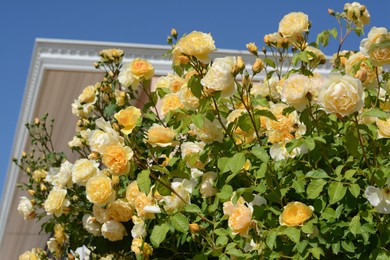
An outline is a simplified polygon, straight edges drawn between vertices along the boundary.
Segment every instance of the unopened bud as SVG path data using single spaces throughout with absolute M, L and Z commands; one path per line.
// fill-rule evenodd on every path
M 118 130 L 120 130 L 120 126 L 116 123 L 113 123 L 112 125 L 114 130 L 120 131 Z
M 183 65 L 189 63 L 190 61 L 190 60 L 187 56 L 183 55 L 180 55 L 178 58 L 178 59 L 181 65 L 182 63 Z
M 31 189 L 27 191 L 29 192 L 28 193 L 32 196 L 34 196 L 36 192 L 34 192 L 36 191 Z
M 246 46 L 249 52 L 257 56 L 258 52 L 258 49 L 256 45 L 254 44 L 256 43 L 248 43 Z
M 42 191 L 46 191 L 47 189 L 47 188 L 42 182 L 40 185 L 40 190 Z
M 332 9 L 328 9 L 328 14 L 334 16 L 335 14 L 334 10 Z
M 69 214 L 70 212 L 70 207 L 64 207 L 63 212 L 65 215 Z
M 171 31 L 171 36 L 176 39 L 178 35 L 178 34 L 175 28 L 172 28 Z
M 88 159 L 92 160 L 96 160 L 100 159 L 100 154 L 96 152 L 92 152 L 88 157 Z
M 25 158 L 27 157 L 27 154 L 24 150 L 22 153 L 22 157 Z
M 195 223 L 191 223 L 190 225 L 189 223 L 189 229 L 191 233 L 195 234 L 199 232 L 200 231 L 200 227 L 199 225 Z
M 359 70 L 355 75 L 356 79 L 357 78 L 362 82 L 364 82 L 367 78 L 367 71 L 363 70 Z
M 120 182 L 119 176 L 114 175 L 111 177 L 111 182 L 113 186 L 114 184 L 114 186 Z
M 40 122 L 39 118 L 35 118 L 34 123 L 35 121 L 35 125 L 39 125 L 40 123 Z
M 262 50 L 262 51 L 265 55 L 267 51 L 265 47 L 263 47 Z
M 94 66 L 97 70 L 99 67 L 99 63 L 95 62 L 94 65 Z
M 115 76 L 113 75 L 115 74 L 111 71 L 109 71 L 110 78 L 111 77 Z
M 239 57 L 238 55 L 237 60 L 235 66 L 233 68 L 232 74 L 235 75 L 236 75 L 241 72 L 245 69 L 245 63 L 240 55 Z
M 259 73 L 263 70 L 264 66 L 264 65 L 261 59 L 260 58 L 256 58 L 256 59 L 252 67 L 253 74 L 254 73 L 256 74 Z

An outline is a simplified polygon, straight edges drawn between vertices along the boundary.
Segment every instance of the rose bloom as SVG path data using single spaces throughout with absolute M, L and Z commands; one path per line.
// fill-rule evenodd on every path
M 34 249 L 31 251 L 27 251 L 23 253 L 23 254 L 19 256 L 19 260 L 39 260 L 39 258 L 37 254 Z
M 129 68 L 135 78 L 140 79 L 142 78 L 147 80 L 152 78 L 154 74 L 154 69 L 151 63 L 146 60 L 140 59 L 141 58 L 136 58 L 129 64 Z
M 277 143 L 274 143 L 271 147 L 269 152 L 272 159 L 276 161 L 284 160 L 284 159 L 297 157 L 297 155 L 304 154 L 308 152 L 307 145 L 303 144 L 298 147 L 294 148 L 292 151 L 288 152 L 286 148 L 286 142 L 281 142 Z
M 301 111 L 305 109 L 309 102 L 306 96 L 310 89 L 310 81 L 308 77 L 304 75 L 298 74 L 292 74 L 288 79 L 284 81 L 283 86 L 281 93 L 281 97 L 282 101 L 294 107 L 296 110 Z
M 73 183 L 78 183 L 76 184 L 84 185 L 86 184 L 89 178 L 98 173 L 98 163 L 95 162 L 84 158 L 80 159 L 75 162 L 72 168 L 72 179 Z
M 65 232 L 64 226 L 61 224 L 55 224 L 54 229 L 54 236 L 57 242 L 61 245 L 63 245 L 67 239 L 67 236 Z
M 120 125 L 124 127 L 124 128 L 120 129 L 122 130 L 120 131 L 126 135 L 130 134 L 136 125 L 137 122 L 141 115 L 141 110 L 133 106 L 130 106 L 126 108 L 121 110 L 117 113 L 114 116 Z
M 172 183 L 171 182 L 171 187 L 181 196 L 183 200 L 180 199 L 176 194 L 172 192 L 171 195 L 165 196 L 162 197 L 161 202 L 165 202 L 164 208 L 166 211 L 173 212 L 173 211 L 186 205 L 186 204 L 190 204 L 190 200 L 193 187 L 193 183 L 190 180 L 177 178 L 179 179 L 174 179 Z
M 210 63 L 210 59 L 209 55 L 216 50 L 213 39 L 211 35 L 203 32 L 194 31 L 187 35 L 186 35 L 179 40 L 173 50 L 174 56 L 180 55 L 180 53 L 196 57 L 199 61 L 206 64 Z M 174 60 L 174 63 L 177 64 L 178 62 Z
M 123 239 L 123 237 L 127 235 L 126 229 L 125 228 L 120 222 L 113 220 L 108 220 L 102 225 L 101 232 L 103 237 L 113 242 L 118 241 Z
M 84 88 L 84 89 L 80 95 L 79 94 L 78 100 L 81 104 L 90 103 L 94 103 L 95 99 L 96 99 L 95 86 L 91 85 Z
M 118 199 L 115 201 L 110 203 L 107 207 L 109 216 L 113 219 L 120 222 L 126 222 L 130 220 L 132 218 L 133 214 L 133 209 L 130 204 L 130 203 L 123 199 Z
M 254 140 L 256 136 L 255 135 L 254 129 L 252 128 L 247 131 L 242 130 L 237 124 L 236 124 L 234 128 L 233 129 L 233 133 L 236 144 L 246 143 L 250 143 Z M 247 113 L 246 109 L 236 109 L 232 111 L 231 112 L 226 118 L 228 123 L 234 123 L 242 114 L 246 114 Z
M 352 78 L 351 76 L 345 75 L 343 76 L 339 74 L 330 74 L 328 80 L 324 84 L 319 94 L 318 99 L 318 103 L 322 105 L 324 109 L 327 113 L 335 113 L 344 116 L 349 115 L 355 112 L 360 110 L 364 105 L 364 95 L 362 83 L 357 79 Z
M 48 215 L 53 214 L 57 217 L 61 216 L 63 212 L 64 207 L 65 207 L 69 206 L 69 202 L 66 198 L 67 192 L 67 190 L 58 188 L 57 187 L 53 187 L 44 203 L 44 208 Z
M 185 83 L 178 93 L 181 103 L 183 104 L 185 109 L 194 111 L 195 110 L 199 107 L 199 99 L 193 94 L 191 90 Z
M 182 86 L 185 82 L 185 80 L 178 76 L 178 75 L 170 73 L 168 73 L 168 75 L 163 77 L 159 77 L 156 82 L 156 89 L 161 88 L 168 88 L 174 93 L 178 92 L 181 88 Z
M 216 58 L 204 77 L 201 81 L 201 84 L 211 93 L 215 91 L 221 91 L 221 97 L 229 97 L 233 95 L 235 90 L 235 86 L 234 77 L 232 71 L 235 65 L 236 61 L 236 57 L 228 56 L 223 58 Z
M 247 236 L 250 228 L 250 224 L 252 219 L 252 214 L 253 210 L 250 208 L 241 203 L 237 203 L 234 208 L 230 215 L 228 220 L 228 224 L 231 229 L 233 233 L 237 233 L 244 237 Z
M 103 205 L 111 201 L 115 198 L 115 192 L 112 187 L 111 179 L 108 177 L 102 174 L 97 174 L 89 179 L 86 185 L 86 196 L 89 201 L 97 205 Z
M 83 224 L 83 228 L 91 234 L 95 236 L 101 236 L 101 225 L 96 219 L 96 218 L 89 214 L 85 214 L 82 219 Z
M 199 192 L 200 192 L 203 198 L 206 198 L 214 196 L 218 191 L 218 189 L 214 187 L 213 183 L 217 177 L 217 174 L 214 172 L 207 172 L 202 175 L 202 180 L 199 188 Z
M 313 53 L 315 55 L 308 53 L 309 65 L 312 69 L 317 67 L 318 65 L 323 64 L 326 62 L 326 57 L 324 53 L 319 49 L 309 45 L 305 48 L 305 51 Z
M 283 211 L 279 217 L 279 221 L 280 225 L 289 226 L 298 226 L 303 225 L 304 222 L 311 218 L 314 209 L 312 206 L 308 206 L 300 202 L 290 202 L 284 207 Z
M 279 32 L 275 32 L 275 33 L 268 34 L 264 36 L 264 43 L 269 46 L 272 46 L 278 48 L 288 47 L 290 43 L 289 44 L 288 38 L 283 37 Z
M 57 168 L 51 168 L 46 178 L 46 181 L 54 186 L 56 186 L 60 188 L 71 187 L 72 185 L 72 172 L 73 164 L 72 164 L 68 161 L 64 161 L 59 169 Z
M 176 93 L 170 93 L 166 95 L 161 99 L 161 113 L 164 118 L 170 111 L 174 111 L 179 109 L 183 109 L 184 107 L 184 106 L 180 99 L 178 94 Z
M 318 95 L 323 85 L 327 79 L 327 78 L 322 75 L 318 73 L 313 73 L 313 76 L 309 77 L 310 83 L 310 89 L 309 91 L 311 95 L 311 100 L 313 103 L 317 103 L 318 99 Z
M 35 212 L 34 207 L 32 203 L 27 197 L 23 196 L 21 196 L 20 199 L 17 209 L 19 212 L 19 213 L 23 215 L 25 220 L 29 219 L 33 219 L 35 216 Z
M 92 209 L 93 213 L 93 215 L 96 219 L 98 222 L 102 224 L 110 219 L 107 209 L 102 207 L 99 205 L 94 204 Z
M 359 79 L 361 80 L 364 86 L 369 86 L 372 84 L 376 84 L 377 82 L 375 70 L 369 65 L 369 56 L 365 54 L 362 52 L 357 52 L 349 57 L 345 64 L 345 70 L 346 74 Z M 379 69 L 379 74 L 380 72 L 380 67 Z
M 291 12 L 283 17 L 279 24 L 279 29 L 278 31 L 285 37 L 287 37 L 293 40 L 295 40 L 297 36 L 301 36 L 303 32 L 307 32 L 309 29 L 309 23 L 308 16 L 305 14 L 301 12 Z
M 138 256 L 142 255 L 142 259 L 146 259 L 145 260 L 149 259 L 149 256 L 153 254 L 153 249 L 148 243 L 144 242 L 142 238 L 136 238 L 132 240 L 131 249 L 131 251 L 133 251 L 137 257 L 138 259 Z
M 146 230 L 145 225 L 144 219 L 133 215 L 132 217 L 132 221 L 134 225 L 131 231 L 131 234 L 133 238 L 141 238 L 146 236 L 147 234 Z
M 183 142 L 181 146 L 181 154 L 182 158 L 186 163 L 187 167 L 192 168 L 203 168 L 205 164 L 201 162 L 199 158 L 199 153 L 200 153 L 204 150 L 205 144 L 204 142 Z
M 154 213 L 159 213 L 160 211 L 159 207 L 155 205 L 155 204 L 151 197 L 148 196 L 144 193 L 142 192 L 141 191 L 135 199 L 135 208 L 139 217 L 150 218 L 154 218 Z
M 129 64 L 127 64 L 123 66 L 118 76 L 118 81 L 121 83 L 122 87 L 127 88 L 132 87 L 132 89 L 137 89 L 137 88 L 139 85 L 139 80 L 136 78 L 135 78 L 133 74 L 129 68 Z
M 365 194 L 370 204 L 375 207 L 375 208 L 379 213 L 384 214 L 390 214 L 390 178 L 388 178 L 387 181 L 387 186 L 382 189 L 374 187 L 375 186 L 370 186 L 365 190 Z
M 47 176 L 47 171 L 46 171 L 42 169 L 38 169 L 40 170 L 35 170 L 32 175 L 32 177 L 35 182 L 39 182 Z
M 102 156 L 102 161 L 105 166 L 109 169 L 112 174 L 113 175 L 117 176 L 125 174 L 127 174 L 130 168 L 130 164 L 129 161 L 133 156 L 133 152 L 130 147 L 126 146 L 118 145 L 111 145 L 106 148 Z
M 367 54 L 371 58 L 375 66 L 381 66 L 386 64 L 390 64 L 390 32 L 388 32 L 387 28 L 383 27 L 378 28 L 373 26 L 368 34 L 368 38 L 363 39 L 360 44 L 360 51 Z
M 385 119 L 387 120 L 376 119 L 376 125 L 378 129 L 378 138 L 390 138 L 390 118 Z
M 140 193 L 140 191 L 138 187 L 137 181 L 134 181 L 129 184 L 128 185 L 126 189 L 126 198 L 129 203 L 134 207 L 135 207 L 135 201 L 138 196 Z
M 348 20 L 352 21 L 357 27 L 361 28 L 365 25 L 369 24 L 370 22 L 370 15 L 366 7 L 357 2 L 353 2 L 352 4 L 347 2 L 344 6 L 344 11 Z
M 190 125 L 190 130 L 191 128 L 190 134 L 195 134 L 199 140 L 200 140 L 206 143 L 211 143 L 215 141 L 218 142 L 222 143 L 224 136 L 223 128 L 222 127 L 218 121 L 218 120 L 211 121 L 206 118 L 203 119 L 203 124 L 202 128 L 198 128 L 193 124 Z
M 146 141 L 154 147 L 156 146 L 165 147 L 174 145 L 174 139 L 176 135 L 176 132 L 170 128 L 162 126 L 157 124 L 153 124 L 151 128 L 149 129 L 147 133 L 147 137 Z
M 103 153 L 106 148 L 107 147 L 118 143 L 118 139 L 115 136 L 105 132 L 99 129 L 96 129 L 91 132 L 88 139 L 89 145 L 92 151 L 94 152 Z

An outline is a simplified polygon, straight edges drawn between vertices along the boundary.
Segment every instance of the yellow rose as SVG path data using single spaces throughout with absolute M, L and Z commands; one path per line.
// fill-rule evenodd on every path
M 48 215 L 53 214 L 58 217 L 62 215 L 63 211 L 63 208 L 69 205 L 69 201 L 66 198 L 67 190 L 58 188 L 57 187 L 53 187 L 44 203 L 44 208 Z
M 252 210 L 243 204 L 239 203 L 238 203 L 233 210 L 230 215 L 228 220 L 228 224 L 231 229 L 233 233 L 237 233 L 241 235 L 242 236 L 247 236 L 250 228 L 250 224 L 252 219 Z
M 94 204 L 92 210 L 93 210 L 93 214 L 95 218 L 98 222 L 102 224 L 110 219 L 107 209 L 102 207 L 99 205 Z
M 94 102 L 96 97 L 95 90 L 95 86 L 91 85 L 85 88 L 80 95 L 79 94 L 78 101 L 82 104 L 88 103 L 92 103 Z
M 370 15 L 366 7 L 366 6 L 359 4 L 361 3 L 354 2 L 352 3 L 346 3 L 344 6 L 344 11 L 348 20 L 352 21 L 357 27 L 362 28 L 364 24 L 365 25 L 370 23 Z
M 136 181 L 133 181 L 127 186 L 126 191 L 126 198 L 129 203 L 134 207 L 135 207 L 135 201 L 139 194 L 140 194 L 140 189 L 139 191 L 138 185 Z
M 309 64 L 310 68 L 314 69 L 315 68 L 319 66 L 317 65 L 324 64 L 326 61 L 326 57 L 324 53 L 319 49 L 311 46 L 307 46 L 305 49 L 305 51 L 310 52 L 312 53 L 308 53 Z M 313 53 L 314 55 L 310 54 Z
M 386 64 L 390 64 L 390 32 L 386 28 L 382 27 L 378 28 L 373 26 L 368 34 L 368 38 L 362 39 L 360 46 L 360 50 L 368 55 L 376 66 L 381 66 Z
M 60 224 L 55 224 L 54 229 L 54 236 L 56 241 L 61 245 L 63 245 L 65 242 L 67 238 L 67 235 L 66 237 L 64 226 Z
M 378 130 L 378 138 L 390 138 L 390 118 L 389 118 L 385 120 L 376 119 L 376 123 Z
M 141 110 L 133 106 L 130 106 L 126 108 L 121 110 L 117 113 L 114 116 L 120 125 L 124 127 L 124 128 L 120 131 L 126 135 L 130 134 L 136 125 L 139 118 L 140 118 L 141 114 Z
M 285 37 L 287 37 L 293 40 L 295 40 L 297 36 L 301 36 L 303 32 L 305 32 L 309 30 L 309 23 L 308 16 L 305 14 L 301 12 L 291 12 L 283 17 L 279 24 L 279 29 L 278 31 Z
M 172 93 L 165 95 L 161 100 L 161 113 L 164 117 L 171 111 L 173 111 L 179 109 L 183 109 L 184 107 L 184 106 L 180 99 L 178 94 L 176 93 Z
M 35 182 L 39 182 L 47 176 L 47 171 L 46 171 L 42 169 L 38 169 L 40 170 L 35 170 L 32 175 L 32 177 Z
M 196 57 L 199 61 L 206 64 L 210 63 L 210 58 L 209 56 L 211 52 L 215 51 L 215 47 L 214 42 L 210 34 L 208 34 L 196 31 L 194 31 L 189 34 L 181 38 L 177 43 L 173 50 L 173 54 L 175 52 L 178 57 L 181 53 L 188 55 Z
M 39 260 L 38 256 L 35 252 L 31 251 L 27 251 L 25 252 L 21 255 L 19 256 L 19 260 Z
M 105 238 L 113 242 L 116 241 L 122 240 L 125 235 L 127 235 L 127 233 L 125 227 L 119 222 L 114 220 L 110 220 L 108 221 L 107 221 L 103 224 L 101 229 L 102 235 Z
M 211 121 L 206 118 L 204 118 L 203 124 L 202 128 L 198 128 L 193 124 L 190 125 L 190 129 L 191 129 L 190 133 L 196 135 L 198 139 L 206 143 L 211 143 L 215 141 L 221 143 L 222 143 L 224 136 L 223 128 L 222 127 L 218 121 L 218 120 Z
M 105 149 L 103 153 L 102 160 L 103 164 L 109 169 L 113 176 L 114 175 L 120 175 L 127 174 L 130 168 L 130 164 L 129 161 L 133 156 L 133 152 L 130 148 L 126 146 L 124 147 L 118 144 L 119 145 L 113 145 L 109 146 Z
M 288 47 L 290 43 L 288 40 L 288 38 L 284 37 L 278 32 L 274 33 L 273 33 L 265 35 L 263 40 L 266 45 L 271 46 L 278 48 L 284 48 Z
M 113 61 L 117 62 L 121 62 L 122 58 L 124 54 L 124 51 L 119 49 L 107 49 L 100 51 L 99 55 L 101 56 L 103 61 L 108 62 L 113 62 Z
M 355 54 L 351 55 L 348 59 L 345 64 L 345 70 L 346 74 L 359 79 L 361 80 L 364 86 L 368 86 L 372 84 L 377 82 L 375 70 L 370 66 L 368 62 L 369 60 L 369 56 L 368 56 L 362 52 L 358 52 Z
M 103 205 L 112 200 L 115 198 L 115 193 L 112 187 L 111 179 L 110 178 L 106 176 L 101 174 L 97 174 L 89 179 L 86 185 L 86 196 L 89 201 L 95 204 L 99 205 Z
M 149 129 L 147 133 L 147 137 L 146 141 L 154 147 L 156 146 L 165 147 L 170 146 L 174 144 L 174 139 L 176 135 L 175 131 L 171 129 L 157 124 L 153 124 L 151 128 Z
M 223 58 L 216 58 L 204 77 L 201 81 L 201 84 L 210 92 L 221 91 L 221 96 L 225 97 L 229 97 L 233 95 L 235 90 L 235 86 L 234 77 L 232 71 L 234 67 L 236 62 L 236 57 L 228 56 Z
M 289 226 L 297 226 L 301 225 L 307 220 L 311 218 L 314 209 L 312 206 L 308 206 L 300 202 L 290 202 L 284 207 L 283 211 L 279 217 L 279 221 L 280 225 Z
M 194 95 L 189 87 L 188 87 L 186 83 L 179 91 L 178 93 L 182 104 L 183 104 L 185 109 L 192 110 L 192 111 L 196 110 L 199 106 L 199 99 Z
M 237 124 L 233 129 L 234 138 L 236 143 L 239 144 L 243 143 L 243 142 L 247 143 L 251 143 L 255 138 L 255 133 L 253 128 L 250 129 L 246 131 L 242 130 Z M 247 113 L 246 109 L 235 109 L 226 117 L 228 124 L 233 123 L 242 115 Z
M 148 243 L 144 242 L 142 238 L 135 238 L 132 240 L 131 249 L 136 255 L 137 256 L 142 255 L 142 259 L 149 259 L 149 256 L 153 254 L 153 249 Z
M 189 168 L 200 168 L 200 169 L 204 168 L 205 164 L 205 163 L 201 162 L 199 156 L 200 153 L 204 150 L 205 144 L 204 142 L 183 142 L 181 146 L 181 155 L 186 164 Z
M 284 81 L 283 86 L 281 93 L 281 97 L 282 101 L 294 107 L 296 110 L 301 111 L 305 109 L 309 102 L 306 96 L 310 89 L 310 82 L 308 77 L 304 75 L 298 74 L 292 74 L 288 79 Z
M 98 164 L 90 160 L 86 159 L 78 159 L 74 164 L 72 168 L 72 179 L 73 183 L 76 183 L 81 185 L 85 185 L 89 178 L 98 173 Z
M 251 42 L 247 44 L 246 43 L 246 48 L 247 48 L 249 52 L 255 55 L 257 55 L 258 51 L 258 48 L 255 43 Z
M 364 95 L 362 83 L 359 80 L 355 79 L 348 75 L 331 74 L 328 79 L 324 84 L 319 94 L 318 99 L 318 103 L 322 105 L 324 109 L 327 113 L 335 113 L 344 116 L 349 115 L 359 110 L 363 107 L 364 103 Z
M 120 222 L 126 222 L 130 220 L 132 218 L 133 214 L 133 209 L 130 204 L 130 203 L 123 199 L 119 199 L 115 201 L 110 203 L 107 208 L 109 216 L 113 219 Z
M 148 206 L 153 206 L 155 205 L 150 197 L 149 197 L 144 193 L 142 192 L 141 191 L 135 199 L 135 208 L 139 217 L 152 218 L 154 217 L 154 214 L 144 209 Z
M 152 78 L 154 74 L 154 69 L 150 62 L 147 62 L 149 61 L 138 58 L 137 58 L 131 62 L 130 63 L 129 68 L 133 75 L 138 79 L 143 78 L 147 80 Z

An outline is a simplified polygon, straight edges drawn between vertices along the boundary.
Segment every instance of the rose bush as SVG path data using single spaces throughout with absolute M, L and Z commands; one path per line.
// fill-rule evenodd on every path
M 48 253 L 40 248 L 25 252 L 19 259 L 32 259 L 67 256 L 71 259 L 77 257 L 76 249 L 83 246 L 90 250 L 90 259 L 206 259 L 210 258 L 231 259 L 388 259 L 390 255 L 390 152 L 389 57 L 390 49 L 387 29 L 374 27 L 361 43 L 361 52 L 339 51 L 332 57 L 333 72 L 322 76 L 315 69 L 326 61 L 321 48 L 326 46 L 331 36 L 338 39 L 340 51 L 346 35 L 354 31 L 359 35 L 371 18 L 366 7 L 358 3 L 345 4 L 343 12 L 328 11 L 339 22 L 342 33 L 334 29 L 321 32 L 313 43 L 309 41 L 310 24 L 308 15 L 298 12 L 287 14 L 279 24 L 279 32 L 265 36 L 261 56 L 255 43 L 247 43 L 248 50 L 253 56 L 253 66 L 247 66 L 241 57 L 225 57 L 212 60 L 210 54 L 216 49 L 211 34 L 196 31 L 180 37 L 174 29 L 167 41 L 172 46 L 173 73 L 158 79 L 155 88 L 150 86 L 154 70 L 151 63 L 141 58 L 122 64 L 123 51 L 112 49 L 100 51 L 101 60 L 94 65 L 105 73 L 103 81 L 85 88 L 72 105 L 72 111 L 78 118 L 75 137 L 69 142 L 70 148 L 80 156 L 72 163 L 52 148 L 50 134 L 53 126 L 46 123 L 47 115 L 27 125 L 33 143 L 43 154 L 25 153 L 16 162 L 29 176 L 28 182 L 21 184 L 32 199 L 22 196 L 18 209 L 25 219 L 43 219 L 42 229 L 52 235 L 47 244 Z M 143 94 L 148 100 L 137 109 L 134 104 Z

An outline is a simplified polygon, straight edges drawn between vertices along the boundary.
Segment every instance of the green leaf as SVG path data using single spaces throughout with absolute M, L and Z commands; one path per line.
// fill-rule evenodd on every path
M 258 109 L 260 110 L 256 110 L 255 115 L 258 115 L 267 117 L 273 120 L 277 121 L 277 120 L 275 116 L 271 111 L 267 110 L 262 110 Z
M 307 234 L 312 234 L 314 231 L 313 227 L 313 223 L 314 222 L 311 221 L 307 222 L 303 225 L 301 229 L 302 231 L 303 232 Z
M 116 104 L 111 104 L 107 106 L 106 106 L 104 110 L 104 115 L 105 117 L 109 117 L 113 115 L 116 112 L 117 106 Z
M 332 35 L 335 40 L 338 34 L 338 32 L 336 28 L 331 28 L 333 29 L 329 30 L 330 34 Z
M 245 161 L 245 155 L 242 153 L 236 153 L 228 162 L 228 166 L 230 170 L 231 170 L 233 174 L 240 172 L 244 165 Z
M 336 255 L 339 253 L 340 249 L 340 244 L 338 241 L 337 243 L 333 243 L 332 246 L 332 252 Z
M 303 140 L 304 145 L 305 144 L 309 151 L 310 151 L 314 150 L 315 146 L 315 141 L 314 139 L 309 137 L 305 137 Z
M 355 198 L 357 198 L 360 194 L 360 187 L 359 185 L 355 183 L 356 184 L 352 184 L 348 189 Z
M 215 194 L 221 199 L 222 202 L 229 200 L 231 197 L 233 192 L 233 188 L 229 185 L 224 185 L 219 193 Z
M 216 240 L 216 245 L 218 245 L 225 246 L 228 242 L 228 237 L 225 235 L 221 235 L 223 236 L 218 236 L 218 238 Z
M 151 181 L 149 176 L 150 172 L 149 168 L 148 170 L 144 170 L 139 174 L 138 174 L 137 178 L 137 182 L 140 189 L 140 190 L 146 194 L 148 194 L 150 190 Z
M 276 241 L 277 235 L 277 231 L 271 230 L 267 235 L 266 242 L 267 246 L 272 250 L 274 248 Z
M 309 171 L 306 175 L 306 177 L 313 178 L 318 179 L 316 178 L 320 179 L 329 178 L 328 174 L 322 169 L 314 169 L 316 170 Z
M 309 184 L 306 191 L 308 200 L 309 199 L 315 199 L 319 196 L 322 191 L 324 186 L 327 182 L 325 180 L 321 179 L 313 179 Z
M 252 148 L 252 152 L 254 156 L 255 156 L 262 161 L 266 163 L 268 162 L 269 158 L 269 156 L 266 150 L 263 148 L 259 146 L 255 146 Z
M 361 228 L 360 217 L 361 216 L 357 215 L 353 217 L 349 225 L 349 229 L 352 234 L 356 236 L 356 235 L 361 233 Z
M 152 165 L 151 168 L 152 170 L 161 172 L 165 174 L 170 175 L 170 174 L 169 170 L 164 167 L 157 165 Z
M 330 199 L 329 203 L 332 204 L 336 203 L 337 202 L 342 199 L 345 195 L 347 190 L 347 188 L 343 186 L 343 184 L 339 182 L 333 182 L 329 185 L 328 194 Z
M 353 243 L 351 242 L 353 241 L 342 241 L 341 243 L 341 247 L 348 252 L 354 253 L 356 248 L 355 247 Z
M 273 68 L 277 67 L 276 66 L 274 61 L 268 58 L 263 58 L 263 61 L 268 65 Z
M 261 167 L 256 171 L 256 178 L 260 179 L 265 177 L 266 176 L 267 168 L 267 163 L 263 163 L 259 166 Z
M 188 82 L 188 86 L 191 90 L 191 91 L 195 97 L 200 98 L 201 98 L 202 94 L 202 91 L 203 87 L 201 83 L 200 82 L 200 77 L 196 75 L 193 75 Z
M 228 161 L 229 163 L 230 158 L 226 157 L 223 157 L 218 160 L 218 167 L 222 173 L 226 173 L 225 172 L 229 171 L 229 166 Z
M 380 119 L 386 120 L 388 117 L 387 113 L 383 111 L 382 110 L 377 108 L 374 108 L 370 110 L 363 113 L 362 112 L 362 116 L 375 117 L 379 118 Z
M 185 205 L 184 209 L 186 212 L 193 213 L 200 213 L 201 211 L 201 209 L 195 204 L 188 204 L 186 205 Z
M 202 254 L 198 254 L 196 255 L 191 259 L 194 260 L 207 260 L 208 259 L 207 255 Z
M 171 219 L 171 221 L 176 230 L 181 231 L 179 232 L 185 233 L 188 231 L 189 227 L 189 222 L 187 217 L 181 213 L 176 213 Z
M 322 248 L 318 247 L 313 247 L 315 248 L 311 248 L 310 250 L 312 254 L 316 259 L 320 259 L 321 257 L 322 256 L 320 255 L 325 256 L 323 251 Z
M 346 148 L 351 155 L 355 158 L 359 158 L 360 156 L 358 149 L 359 145 L 358 137 L 356 135 L 356 129 L 353 127 L 349 127 L 347 132 L 345 136 L 346 142 Z
M 167 224 L 162 224 L 161 226 L 155 225 L 150 236 L 150 240 L 153 246 L 157 248 L 161 243 L 165 240 L 167 232 L 169 231 L 169 228 Z
M 201 128 L 202 128 L 204 123 L 203 116 L 202 114 L 196 114 L 195 116 L 195 114 L 191 116 L 191 119 L 193 123 L 194 123 L 196 127 Z
M 282 233 L 286 235 L 289 239 L 295 243 L 298 243 L 300 240 L 300 229 L 298 229 L 294 227 L 289 227 L 284 230 L 283 231 Z
M 227 250 L 226 253 L 227 254 L 238 257 L 244 257 L 246 256 L 241 250 L 234 248 Z

